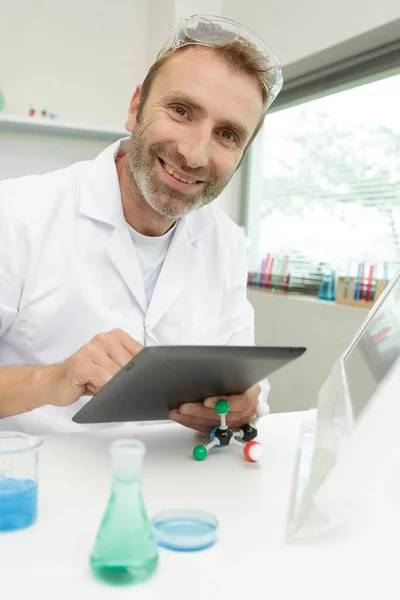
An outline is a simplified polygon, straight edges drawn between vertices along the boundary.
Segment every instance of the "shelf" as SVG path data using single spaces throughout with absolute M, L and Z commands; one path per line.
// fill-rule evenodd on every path
M 321 306 L 334 307 L 340 309 L 347 308 L 364 309 L 367 313 L 369 309 L 364 306 L 366 305 L 348 304 L 340 303 L 336 301 L 332 301 L 322 300 L 315 296 L 308 295 L 304 295 L 297 293 L 290 292 L 288 293 L 274 292 L 270 290 L 261 289 L 254 286 L 247 286 L 247 292 L 255 293 L 261 295 L 278 298 L 290 302 L 290 301 L 311 303 Z
M 99 139 L 103 140 L 112 141 L 130 135 L 123 127 L 101 126 L 92 125 L 62 121 L 61 119 L 52 120 L 48 118 L 23 116 L 19 116 L 10 114 L 0 114 L 0 132 L 5 131 L 21 133 L 29 133 L 53 136 L 61 136 L 77 138 Z

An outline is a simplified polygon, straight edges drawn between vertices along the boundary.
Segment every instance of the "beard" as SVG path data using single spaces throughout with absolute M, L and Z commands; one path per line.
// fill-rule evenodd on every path
M 153 145 L 150 149 L 146 148 L 145 128 L 141 123 L 137 123 L 130 140 L 127 153 L 130 178 L 139 192 L 143 200 L 155 211 L 162 216 L 175 219 L 180 218 L 193 211 L 207 205 L 220 195 L 232 177 L 234 170 L 230 173 L 228 177 L 222 180 L 218 178 L 215 172 L 206 168 L 192 169 L 188 167 L 184 158 L 171 144 L 160 143 Z M 156 168 L 160 158 L 163 162 L 171 164 L 186 173 L 188 179 L 204 181 L 200 184 L 193 184 L 201 186 L 200 190 L 184 192 L 172 188 L 158 177 Z

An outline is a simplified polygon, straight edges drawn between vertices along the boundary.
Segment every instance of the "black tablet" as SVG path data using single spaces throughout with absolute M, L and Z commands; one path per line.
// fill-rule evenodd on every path
M 186 402 L 203 402 L 206 397 L 240 394 L 275 371 L 303 354 L 306 349 L 302 347 L 218 346 L 154 346 L 145 348 L 113 377 L 83 408 L 76 413 L 72 420 L 81 424 L 167 420 L 169 409 L 176 408 Z

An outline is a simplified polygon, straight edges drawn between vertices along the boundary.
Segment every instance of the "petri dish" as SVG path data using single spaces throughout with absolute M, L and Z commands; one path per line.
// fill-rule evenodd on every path
M 202 550 L 210 547 L 216 542 L 219 523 L 215 516 L 207 512 L 194 509 L 171 509 L 155 514 L 151 521 L 153 531 L 157 544 L 162 547 L 172 550 L 181 551 L 193 551 Z

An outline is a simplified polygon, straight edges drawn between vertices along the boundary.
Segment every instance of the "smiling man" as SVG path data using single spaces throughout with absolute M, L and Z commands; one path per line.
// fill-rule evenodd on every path
M 193 17 L 182 21 L 132 96 L 126 128 L 131 135 L 108 148 L 95 159 L 51 173 L 0 183 L 0 395 L 0 428 L 11 428 L 32 432 L 81 430 L 70 418 L 144 346 L 161 344 L 254 345 L 254 315 L 246 296 L 246 242 L 240 229 L 212 203 L 227 185 L 262 124 L 266 111 L 282 86 L 281 70 L 275 58 L 255 34 L 231 21 L 217 17 Z M 205 399 L 204 405 L 185 405 L 170 414 L 171 419 L 205 433 L 220 422 L 212 408 L 214 399 Z M 266 401 L 267 385 L 260 384 L 239 396 L 231 397 L 228 425 L 234 427 L 252 421 L 258 401 Z
M 122 158 L 129 186 L 125 203 L 125 211 L 129 211 L 131 205 L 138 206 L 137 195 L 143 200 L 140 209 L 161 217 L 160 234 L 177 219 L 208 204 L 218 197 L 230 180 L 240 161 L 246 146 L 257 127 L 263 112 L 263 104 L 259 84 L 252 76 L 233 68 L 226 60 L 213 49 L 201 46 L 189 45 L 175 52 L 156 73 L 147 98 L 141 100 L 142 87 L 138 87 L 132 99 L 127 127 L 132 133 L 127 154 Z

